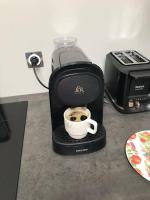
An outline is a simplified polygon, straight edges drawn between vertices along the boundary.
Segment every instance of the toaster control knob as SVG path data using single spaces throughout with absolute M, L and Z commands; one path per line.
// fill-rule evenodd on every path
M 128 105 L 129 108 L 133 108 L 134 106 L 134 102 L 133 101 L 129 101 L 128 104 Z
M 140 102 L 139 101 L 135 101 L 135 106 L 136 108 L 140 108 Z

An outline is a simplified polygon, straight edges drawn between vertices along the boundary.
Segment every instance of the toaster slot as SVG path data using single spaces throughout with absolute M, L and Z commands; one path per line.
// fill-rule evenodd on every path
M 131 51 L 127 51 L 123 52 L 128 56 L 129 56 L 131 60 L 132 59 L 134 63 L 141 64 L 149 62 L 149 60 L 142 56 L 142 55 L 135 51 L 129 50 Z
M 138 55 L 131 54 L 130 56 L 137 62 L 140 63 L 145 61 L 143 58 Z
M 149 60 L 143 56 L 139 53 L 133 50 L 129 50 L 125 51 L 118 51 L 112 52 L 113 56 L 115 56 L 116 59 L 120 61 L 123 65 L 132 65 L 136 64 L 136 65 L 149 63 Z
M 112 53 L 122 64 L 127 65 L 134 63 L 133 62 L 129 57 L 128 55 L 123 52 L 114 52 Z
M 120 58 L 125 64 L 129 64 L 133 63 L 128 57 L 124 56 L 120 56 Z

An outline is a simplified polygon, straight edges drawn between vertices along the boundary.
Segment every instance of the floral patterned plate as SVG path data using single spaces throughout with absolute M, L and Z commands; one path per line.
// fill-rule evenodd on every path
M 127 141 L 126 146 L 126 154 L 129 161 L 129 162 L 136 172 L 137 172 L 143 177 L 149 181 L 150 181 L 150 130 L 146 130 L 148 131 L 143 131 L 135 133 L 132 135 L 130 137 Z

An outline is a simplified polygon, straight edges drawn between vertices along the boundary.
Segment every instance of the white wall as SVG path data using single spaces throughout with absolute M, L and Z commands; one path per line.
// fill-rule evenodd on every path
M 39 70 L 39 75 L 43 81 L 47 84 L 51 72 L 50 68 L 51 64 L 51 54 L 53 50 L 53 39 L 58 36 L 66 35 L 75 36 L 78 38 L 78 45 L 82 48 L 92 61 L 104 68 L 104 61 L 106 53 L 113 50 L 130 49 L 134 49 L 138 50 L 150 59 L 150 1 L 148 0 L 76 0 L 11 0 L 0 0 L 0 97 L 44 92 L 46 90 L 39 85 L 34 76 L 32 70 L 27 68 L 26 62 L 24 54 L 29 51 L 40 50 L 43 52 L 45 67 Z

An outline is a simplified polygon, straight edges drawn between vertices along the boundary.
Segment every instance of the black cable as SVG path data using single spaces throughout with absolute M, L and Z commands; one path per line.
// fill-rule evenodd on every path
M 106 92 L 106 89 L 104 92 L 104 103 L 109 104 L 110 102 L 110 101 Z
M 49 89 L 49 87 L 48 87 L 42 83 L 38 76 L 36 71 L 36 67 L 33 67 L 33 69 L 35 76 L 37 80 L 44 88 Z

